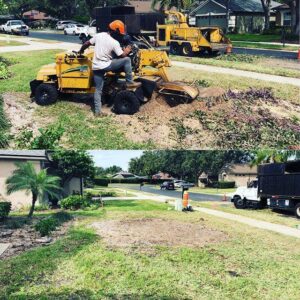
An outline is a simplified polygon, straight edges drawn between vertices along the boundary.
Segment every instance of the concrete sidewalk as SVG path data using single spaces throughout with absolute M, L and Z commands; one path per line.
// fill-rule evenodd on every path
M 199 64 L 189 63 L 186 62 L 172 61 L 172 65 L 178 67 L 194 70 L 196 70 L 215 73 L 222 74 L 231 75 L 239 77 L 243 77 L 272 82 L 284 84 L 288 84 L 300 87 L 300 79 L 296 78 L 287 77 L 267 74 L 248 71 L 233 69 L 229 68 L 212 66 Z

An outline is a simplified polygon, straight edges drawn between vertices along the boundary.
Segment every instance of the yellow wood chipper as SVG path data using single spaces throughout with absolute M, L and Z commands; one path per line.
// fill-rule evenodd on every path
M 157 25 L 157 42 L 159 46 L 170 46 L 170 53 L 174 55 L 191 56 L 198 54 L 207 52 L 211 54 L 217 53 L 232 48 L 230 40 L 226 38 L 220 27 L 191 27 L 188 25 L 186 17 L 182 13 L 175 11 L 165 11 L 166 16 L 174 16 L 177 22 L 172 24 Z
M 130 56 L 132 63 L 135 81 L 141 82 L 141 86 L 135 89 L 127 89 L 125 81 L 125 74 L 120 71 L 115 73 L 109 72 L 105 74 L 105 82 L 103 90 L 103 99 L 113 107 L 113 111 L 118 114 L 135 114 L 139 109 L 141 104 L 150 100 L 154 91 L 164 96 L 167 102 L 172 106 L 182 103 L 188 103 L 194 100 L 198 95 L 198 89 L 186 84 L 179 82 L 171 82 L 168 75 L 166 68 L 170 66 L 170 60 L 165 52 L 152 49 L 140 49 L 135 45 Z M 34 97 L 37 104 L 42 105 L 48 105 L 56 102 L 60 93 L 81 94 L 89 94 L 94 93 L 95 87 L 94 87 L 92 66 L 93 52 L 93 48 L 84 55 L 80 55 L 76 52 L 68 53 L 60 53 L 56 55 L 55 64 L 43 66 L 38 73 L 36 79 L 30 82 L 31 92 L 31 97 Z

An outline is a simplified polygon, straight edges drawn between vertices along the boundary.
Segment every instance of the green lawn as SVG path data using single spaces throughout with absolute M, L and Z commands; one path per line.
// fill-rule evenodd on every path
M 250 71 L 267 74 L 284 76 L 289 77 L 300 78 L 300 70 L 299 65 L 297 61 L 293 62 L 289 60 L 285 60 L 254 56 L 252 55 L 246 55 L 233 54 L 229 55 L 224 55 L 217 57 L 210 58 L 206 57 L 193 57 L 191 58 L 179 56 L 171 56 L 172 60 L 181 61 L 199 64 L 216 66 L 242 70 Z
M 240 41 L 259 42 L 281 42 L 281 35 L 279 34 L 255 34 L 247 33 L 245 34 L 225 34 L 233 41 Z
M 196 212 L 188 214 L 170 211 L 168 205 L 144 201 L 140 202 L 124 201 L 120 202 L 112 201 L 103 209 L 91 212 L 80 211 L 76 213 L 78 220 L 66 237 L 46 247 L 37 248 L 10 259 L 0 262 L 0 299 L 168 299 L 172 300 L 191 299 L 299 299 L 300 253 L 299 255 L 300 240 L 257 229 L 241 224 L 235 227 L 236 223 Z M 227 235 L 227 240 L 199 248 L 156 246 L 155 251 L 140 251 L 136 248 L 128 249 L 106 247 L 104 243 L 88 225 L 96 220 L 146 218 L 156 218 L 156 217 L 184 222 L 197 224 L 220 231 Z
M 0 47 L 15 46 L 19 46 L 28 45 L 28 44 L 12 40 L 13 41 L 7 40 L 1 40 L 0 38 Z
M 86 188 L 85 191 L 97 195 L 101 194 L 104 198 L 105 196 L 112 197 L 129 197 L 136 196 L 133 194 L 128 192 L 127 189 L 118 188 L 108 187 L 98 187 L 96 186 L 92 188 Z
M 232 193 L 237 189 L 235 188 L 220 189 L 214 188 L 206 188 L 192 187 L 194 188 L 190 188 L 189 191 L 194 193 L 209 194 L 225 194 Z
M 259 43 L 247 42 L 233 41 L 233 47 L 251 48 L 260 49 L 279 50 L 293 51 L 297 51 L 299 48 L 299 46 L 291 46 L 285 45 L 287 46 L 279 45 L 267 44 L 263 43 Z

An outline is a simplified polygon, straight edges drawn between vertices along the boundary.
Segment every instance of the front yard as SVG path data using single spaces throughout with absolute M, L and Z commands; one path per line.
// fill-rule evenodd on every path
M 101 118 L 94 118 L 91 108 L 92 97 L 60 97 L 60 101 L 50 106 L 39 106 L 31 102 L 29 95 L 29 82 L 34 79 L 41 65 L 53 62 L 54 55 L 60 50 L 38 51 L 4 54 L 5 58 L 14 60 L 14 64 L 9 67 L 11 78 L 0 80 L 0 92 L 4 96 L 5 111 L 12 124 L 11 133 L 14 137 L 11 141 L 10 148 L 30 148 L 29 144 L 24 143 L 24 138 L 32 133 L 37 137 L 40 128 L 49 128 L 56 133 L 53 128 L 59 126 L 64 132 L 59 144 L 64 147 L 82 149 L 142 149 L 173 148 L 178 149 L 187 148 L 192 149 L 207 148 L 230 149 L 236 148 L 245 149 L 261 147 L 294 147 L 299 142 L 299 125 L 300 115 L 299 90 L 297 86 L 281 84 L 234 76 L 173 67 L 169 70 L 172 80 L 183 81 L 187 83 L 195 83 L 200 88 L 200 97 L 191 103 L 170 107 L 162 97 L 155 94 L 149 102 L 141 106 L 140 111 L 133 116 L 123 115 L 115 115 L 108 106 L 104 106 L 103 110 L 108 116 Z M 226 61 L 221 63 L 232 63 Z
M 196 212 L 192 213 L 178 213 L 166 204 L 160 204 L 148 201 L 110 201 L 103 208 L 93 211 L 76 211 L 72 213 L 75 217 L 75 223 L 64 237 L 47 246 L 37 248 L 0 262 L 0 299 L 7 299 L 299 299 L 299 285 L 300 267 L 299 252 L 300 240 L 252 228 L 241 224 L 237 226 L 232 222 Z

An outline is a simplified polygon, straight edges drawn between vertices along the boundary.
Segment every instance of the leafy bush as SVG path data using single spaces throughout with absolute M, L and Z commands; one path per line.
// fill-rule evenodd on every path
M 6 116 L 4 109 L 4 101 L 2 96 L 0 94 L 0 148 L 7 148 L 9 143 L 9 136 L 7 132 L 10 126 L 10 124 Z
M 60 201 L 59 203 L 62 208 L 67 209 L 75 210 L 78 209 L 88 207 L 90 203 L 88 199 L 87 198 L 80 195 L 74 195 L 70 196 L 61 200 Z
M 103 178 L 95 178 L 94 180 L 94 184 L 98 186 L 102 186 L 107 187 L 109 182 L 109 179 Z
M 234 188 L 235 186 L 235 181 L 214 181 L 213 183 L 212 181 L 211 187 L 215 188 L 224 189 Z
M 45 149 L 52 150 L 58 147 L 60 141 L 64 133 L 64 128 L 59 124 L 55 124 L 51 125 L 46 128 L 40 128 L 39 131 L 40 135 L 39 135 L 35 137 L 33 136 L 33 132 L 32 130 L 24 129 L 21 133 L 16 139 L 16 144 L 18 148 L 25 149 Z
M 8 68 L 6 64 L 2 62 L 0 62 L 0 79 L 8 79 L 9 77 L 9 73 Z
M 10 211 L 11 211 L 11 202 L 0 202 L 0 219 L 4 219 L 8 216 Z
M 125 179 L 119 178 L 113 178 L 109 179 L 103 178 L 94 178 L 94 184 L 97 185 L 101 186 L 99 183 L 98 185 L 99 181 L 102 185 L 102 186 L 107 186 L 108 184 L 109 183 L 118 183 L 123 184 L 121 183 L 134 184 L 146 183 L 151 184 L 160 184 L 169 180 L 163 179 L 155 179 L 147 178 L 149 179 L 139 178 L 129 178 Z M 107 182 L 107 185 L 103 185 L 104 184 L 106 184 Z
M 56 213 L 52 216 L 42 219 L 35 225 L 35 230 L 39 232 L 41 236 L 46 236 L 48 235 L 58 227 L 64 223 L 72 219 L 72 216 L 65 212 L 59 212 L 57 213 Z
M 49 205 L 47 204 L 42 204 L 40 205 L 36 205 L 34 209 L 36 211 L 41 211 L 48 210 L 49 209 Z

